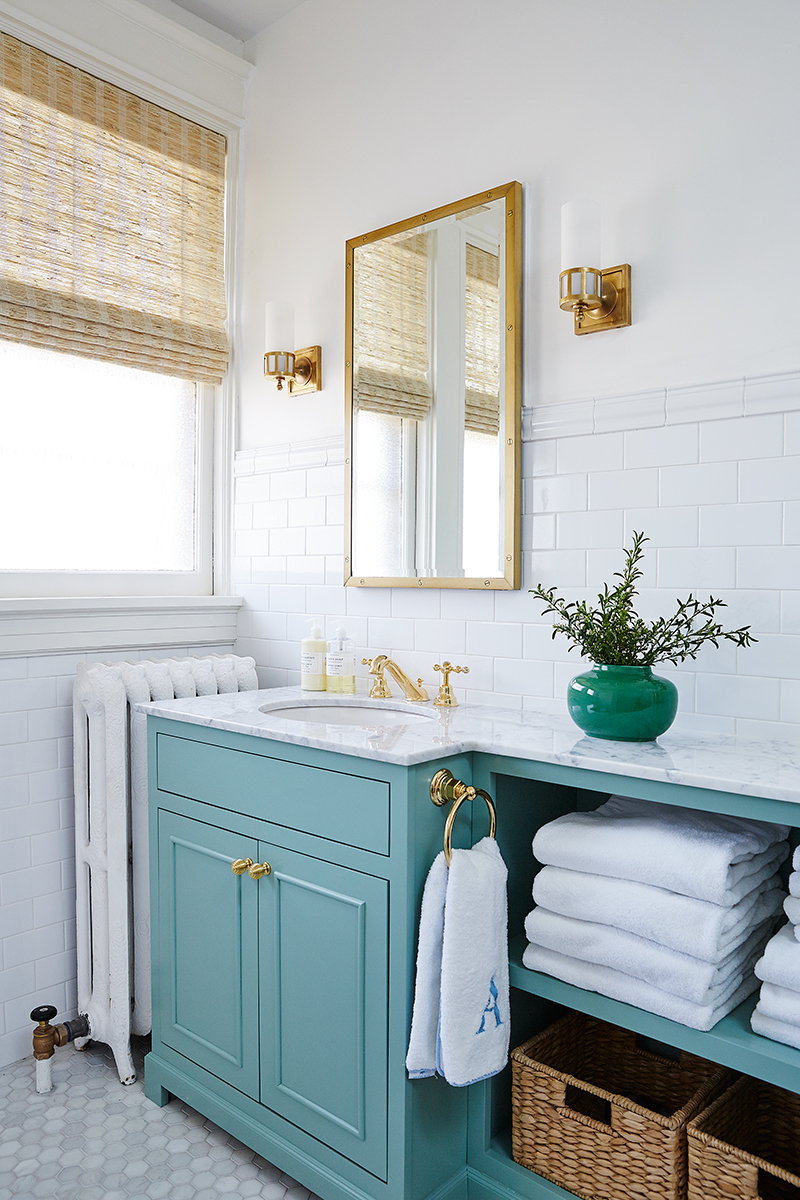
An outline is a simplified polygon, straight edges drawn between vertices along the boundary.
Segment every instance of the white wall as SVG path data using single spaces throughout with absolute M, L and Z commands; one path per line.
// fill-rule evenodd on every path
M 246 45 L 255 67 L 247 88 L 245 150 L 240 446 L 248 449 L 342 430 L 344 242 L 349 237 L 515 178 L 525 185 L 525 404 L 789 370 L 799 365 L 794 305 L 778 301 L 800 257 L 800 229 L 795 218 L 800 166 L 794 147 L 800 114 L 800 85 L 795 62 L 800 16 L 796 0 L 601 0 L 325 0 L 310 0 Z M 634 326 L 605 336 L 573 337 L 570 318 L 557 308 L 560 205 L 587 194 L 602 202 L 604 263 L 632 263 Z M 298 343 L 323 345 L 325 389 L 321 396 L 290 405 L 261 376 L 263 302 L 279 296 L 296 302 Z M 595 86 L 579 91 L 574 82 L 589 77 Z
M 344 242 L 349 237 L 515 178 L 525 187 L 525 252 L 523 589 L 540 582 L 590 597 L 621 563 L 621 548 L 635 526 L 650 534 L 643 610 L 666 613 L 692 587 L 728 600 L 727 623 L 752 622 L 759 644 L 748 650 L 711 649 L 673 675 L 681 685 L 680 725 L 764 735 L 800 732 L 799 349 L 792 303 L 776 303 L 800 262 L 800 230 L 794 216 L 800 169 L 794 146 L 800 106 L 800 82 L 792 62 L 800 27 L 795 0 L 656 0 L 457 0 L 308 1 L 246 46 L 255 68 L 248 87 L 243 223 L 236 589 L 246 597 L 239 650 L 256 654 L 266 683 L 293 682 L 305 613 L 347 614 L 361 648 L 397 650 L 404 665 L 427 676 L 438 653 L 472 664 L 467 694 L 475 699 L 563 708 L 564 686 L 575 668 L 529 595 L 342 589 L 337 525 L 341 472 L 324 464 L 340 453 L 343 424 Z M 633 326 L 597 337 L 573 337 L 571 319 L 557 307 L 560 205 L 583 195 L 603 203 L 603 265 L 629 261 L 633 272 Z M 295 301 L 298 344 L 322 343 L 325 387 L 319 396 L 290 401 L 261 378 L 263 303 L 277 297 Z M 575 81 L 592 78 L 596 86 L 579 91 Z

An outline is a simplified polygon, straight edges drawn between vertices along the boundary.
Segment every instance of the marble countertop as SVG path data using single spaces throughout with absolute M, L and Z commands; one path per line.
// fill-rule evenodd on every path
M 482 752 L 761 797 L 800 802 L 800 746 L 788 742 L 747 740 L 711 734 L 665 733 L 657 742 L 633 743 L 600 740 L 582 735 L 567 715 L 558 716 L 546 711 L 507 709 L 465 703 L 454 709 L 437 709 L 431 704 L 411 704 L 396 700 L 371 700 L 364 696 L 338 698 L 292 687 L 137 704 L 137 710 L 164 718 L 407 766 L 462 752 Z M 350 702 L 364 707 L 364 724 L 339 725 L 281 718 L 278 708 L 334 706 Z

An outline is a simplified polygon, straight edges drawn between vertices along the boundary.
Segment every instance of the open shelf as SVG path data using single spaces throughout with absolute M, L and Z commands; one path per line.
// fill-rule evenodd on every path
M 750 1027 L 750 1016 L 759 996 L 757 991 L 707 1032 L 702 1032 L 594 992 L 589 992 L 527 968 L 521 961 L 527 943 L 524 935 L 512 940 L 510 947 L 510 983 L 514 987 L 670 1045 L 795 1092 L 800 1092 L 800 1051 L 754 1033 Z

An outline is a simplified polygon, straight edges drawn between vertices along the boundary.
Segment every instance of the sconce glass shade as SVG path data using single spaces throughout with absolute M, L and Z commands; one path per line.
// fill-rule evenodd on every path
M 579 266 L 593 266 L 601 261 L 601 239 L 600 206 L 596 201 L 579 200 L 569 202 L 563 205 L 561 211 L 561 272 Z
M 267 353 L 279 347 L 295 346 L 294 317 L 294 309 L 291 303 L 279 301 L 273 301 L 265 304 L 265 337 L 264 346 Z

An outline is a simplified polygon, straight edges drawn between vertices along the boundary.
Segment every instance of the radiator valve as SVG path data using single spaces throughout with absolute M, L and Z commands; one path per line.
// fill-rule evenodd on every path
M 51 1005 L 41 1005 L 32 1010 L 30 1018 L 37 1023 L 33 1033 L 33 1055 L 36 1061 L 36 1092 L 42 1094 L 52 1091 L 52 1082 L 51 1059 L 54 1054 L 56 1046 L 63 1046 L 77 1038 L 87 1037 L 89 1033 L 89 1023 L 87 1015 L 80 1015 L 72 1021 L 53 1026 L 49 1023 L 57 1014 L 57 1009 Z

